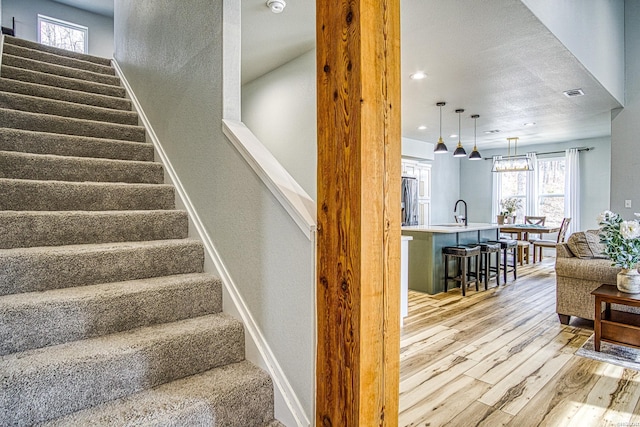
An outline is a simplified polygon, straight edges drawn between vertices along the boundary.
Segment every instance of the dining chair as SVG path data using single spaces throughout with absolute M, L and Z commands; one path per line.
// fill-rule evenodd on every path
M 539 240 L 541 238 L 541 234 L 538 234 L 538 237 L 532 239 L 530 233 L 528 233 L 523 236 L 518 235 L 517 245 L 518 249 L 518 256 L 519 264 L 522 265 L 525 261 L 528 265 L 530 261 L 531 249 L 531 242 L 535 240 Z M 544 226 L 545 224 L 546 216 L 524 216 L 524 224 L 531 225 L 537 225 Z
M 539 253 L 538 261 L 542 261 L 543 248 L 555 248 L 558 243 L 564 243 L 568 227 L 571 221 L 571 218 L 564 218 L 561 224 L 556 241 L 539 239 L 533 242 L 533 263 L 537 262 L 536 261 L 536 254 Z

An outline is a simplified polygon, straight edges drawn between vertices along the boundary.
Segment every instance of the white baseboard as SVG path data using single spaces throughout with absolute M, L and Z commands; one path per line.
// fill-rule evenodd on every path
M 305 412 L 291 385 L 257 324 L 224 264 L 179 178 L 132 89 L 124 75 L 117 61 L 112 59 L 113 65 L 132 103 L 134 109 L 139 115 L 140 120 L 147 132 L 148 139 L 152 142 L 156 152 L 171 182 L 174 186 L 180 202 L 189 215 L 190 223 L 195 229 L 205 248 L 206 254 L 209 262 L 205 262 L 205 268 L 210 262 L 224 285 L 224 301 L 231 300 L 232 304 L 225 303 L 224 311 L 241 319 L 248 334 L 245 334 L 246 358 L 250 361 L 264 369 L 269 373 L 274 383 L 275 403 L 275 417 L 287 426 L 307 427 L 311 425 L 309 416 Z

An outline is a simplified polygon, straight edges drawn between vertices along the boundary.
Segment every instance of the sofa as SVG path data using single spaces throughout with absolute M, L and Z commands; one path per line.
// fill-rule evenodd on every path
M 556 262 L 555 266 L 556 278 L 556 311 L 562 324 L 568 324 L 571 316 L 593 320 L 595 312 L 595 297 L 590 293 L 603 284 L 616 285 L 616 276 L 620 268 L 612 266 L 611 262 L 602 252 L 603 248 L 599 241 L 598 230 L 588 230 L 588 231 L 573 233 L 565 243 L 559 243 L 556 247 Z M 634 309 L 616 307 L 628 311 L 637 311 Z

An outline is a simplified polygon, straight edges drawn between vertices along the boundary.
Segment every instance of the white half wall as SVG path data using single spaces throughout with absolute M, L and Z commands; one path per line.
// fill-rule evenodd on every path
M 114 50 L 114 38 L 113 19 L 48 0 L 3 0 L 1 4 L 2 8 L 2 26 L 11 27 L 11 19 L 15 16 L 16 24 L 16 37 L 37 42 L 37 15 L 39 14 L 85 26 L 89 29 L 88 42 L 89 54 L 102 57 L 112 58 Z
M 287 381 L 303 409 L 302 419 L 313 419 L 314 390 L 315 328 L 314 245 L 222 132 L 224 80 L 223 34 L 227 34 L 223 20 L 223 5 L 226 1 L 194 0 L 187 2 L 168 0 L 115 0 L 115 56 L 157 137 L 205 234 L 218 259 L 211 264 L 220 266 L 219 273 L 228 291 L 242 299 L 244 313 L 251 318 L 257 334 L 247 338 L 263 340 L 284 374 L 276 380 Z M 247 358 L 263 367 L 262 354 L 247 352 Z M 225 311 L 232 313 L 238 309 L 229 298 L 225 298 Z M 231 23 L 240 20 L 238 15 L 229 17 Z

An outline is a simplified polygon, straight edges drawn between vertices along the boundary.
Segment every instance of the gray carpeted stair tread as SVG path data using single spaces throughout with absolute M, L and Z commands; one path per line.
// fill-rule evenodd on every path
M 175 209 L 175 191 L 173 186 L 161 184 L 137 184 L 73 182 L 8 179 L 0 178 L 0 210 L 29 211 L 70 211 L 81 210 L 94 211 L 117 210 L 144 210 Z
M 152 143 L 123 141 L 41 132 L 7 128 L 0 128 L 0 150 L 21 152 L 37 154 L 48 154 L 66 156 L 113 159 L 119 160 L 154 161 L 154 149 Z
M 215 314 L 164 324 L 151 326 L 113 334 L 0 357 L 0 371 L 3 384 L 0 392 L 5 411 L 0 412 L 0 425 L 17 424 L 27 425 L 61 416 L 116 399 L 169 382 L 231 363 L 241 362 L 244 358 L 244 337 L 242 325 L 239 321 L 225 314 Z
M 183 239 L 188 237 L 188 217 L 186 211 L 174 210 L 156 210 L 138 211 L 119 211 L 0 211 L 0 249 L 7 249 L 25 247 L 51 246 L 140 241 Z
M 77 69 L 77 68 L 68 67 L 30 59 L 2 53 L 2 64 L 10 66 L 38 71 L 55 75 L 104 84 L 117 86 L 121 85 L 119 77 Z
M 2 64 L 0 71 L 0 76 L 10 79 L 71 90 L 93 93 L 122 98 L 125 97 L 126 91 L 123 87 L 96 83 L 83 80 L 60 76 L 32 70 L 10 66 L 6 64 Z
M 24 293 L 0 297 L 0 355 L 4 355 L 128 330 L 136 328 L 218 313 L 222 311 L 222 293 L 220 280 L 208 273 L 178 275 L 77 287 L 39 292 Z
M 266 372 L 245 361 L 213 369 L 203 373 L 182 379 L 111 402 L 42 424 L 42 427 L 82 427 L 92 425 L 106 427 L 141 426 L 185 427 L 190 426 L 247 427 L 268 425 L 269 420 L 273 418 L 273 384 Z
M 126 111 L 75 103 L 67 101 L 56 100 L 34 96 L 0 91 L 0 108 L 9 109 L 56 116 L 82 119 L 103 122 L 115 123 L 129 125 L 138 125 L 138 113 L 131 111 Z
M 9 109 L 0 108 L 0 127 L 4 127 L 43 132 L 111 139 L 116 135 L 118 139 L 137 142 L 144 142 L 146 138 L 144 126 L 137 126 L 111 123 L 57 116 L 47 115 Z
M 166 240 L 93 244 L 24 248 L 0 249 L 0 263 L 3 267 L 0 271 L 0 295 L 5 295 L 89 285 L 189 273 L 199 273 L 203 272 L 204 252 L 202 243 L 189 239 Z
M 62 56 L 65 56 L 99 64 L 107 66 L 111 66 L 111 60 L 107 58 L 99 57 L 91 55 L 74 52 L 50 46 L 42 45 L 44 44 L 9 36 L 5 36 L 5 44 L 10 44 L 51 53 Z
M 126 111 L 131 111 L 131 101 L 123 98 L 103 95 L 81 91 L 59 88 L 52 86 L 27 82 L 6 78 L 0 78 L 0 90 L 6 92 L 70 102 L 79 104 Z
M 110 75 L 115 75 L 115 70 L 109 65 L 105 65 L 97 64 L 93 62 L 52 53 L 46 52 L 42 50 L 29 48 L 13 44 L 7 43 L 3 49 L 3 53 L 49 63 L 74 68 Z
M 133 183 L 162 184 L 164 180 L 164 174 L 162 164 L 153 162 L 147 162 L 76 157 L 13 152 L 9 151 L 0 151 L 0 178 L 67 181 L 84 182 L 110 182 Z

